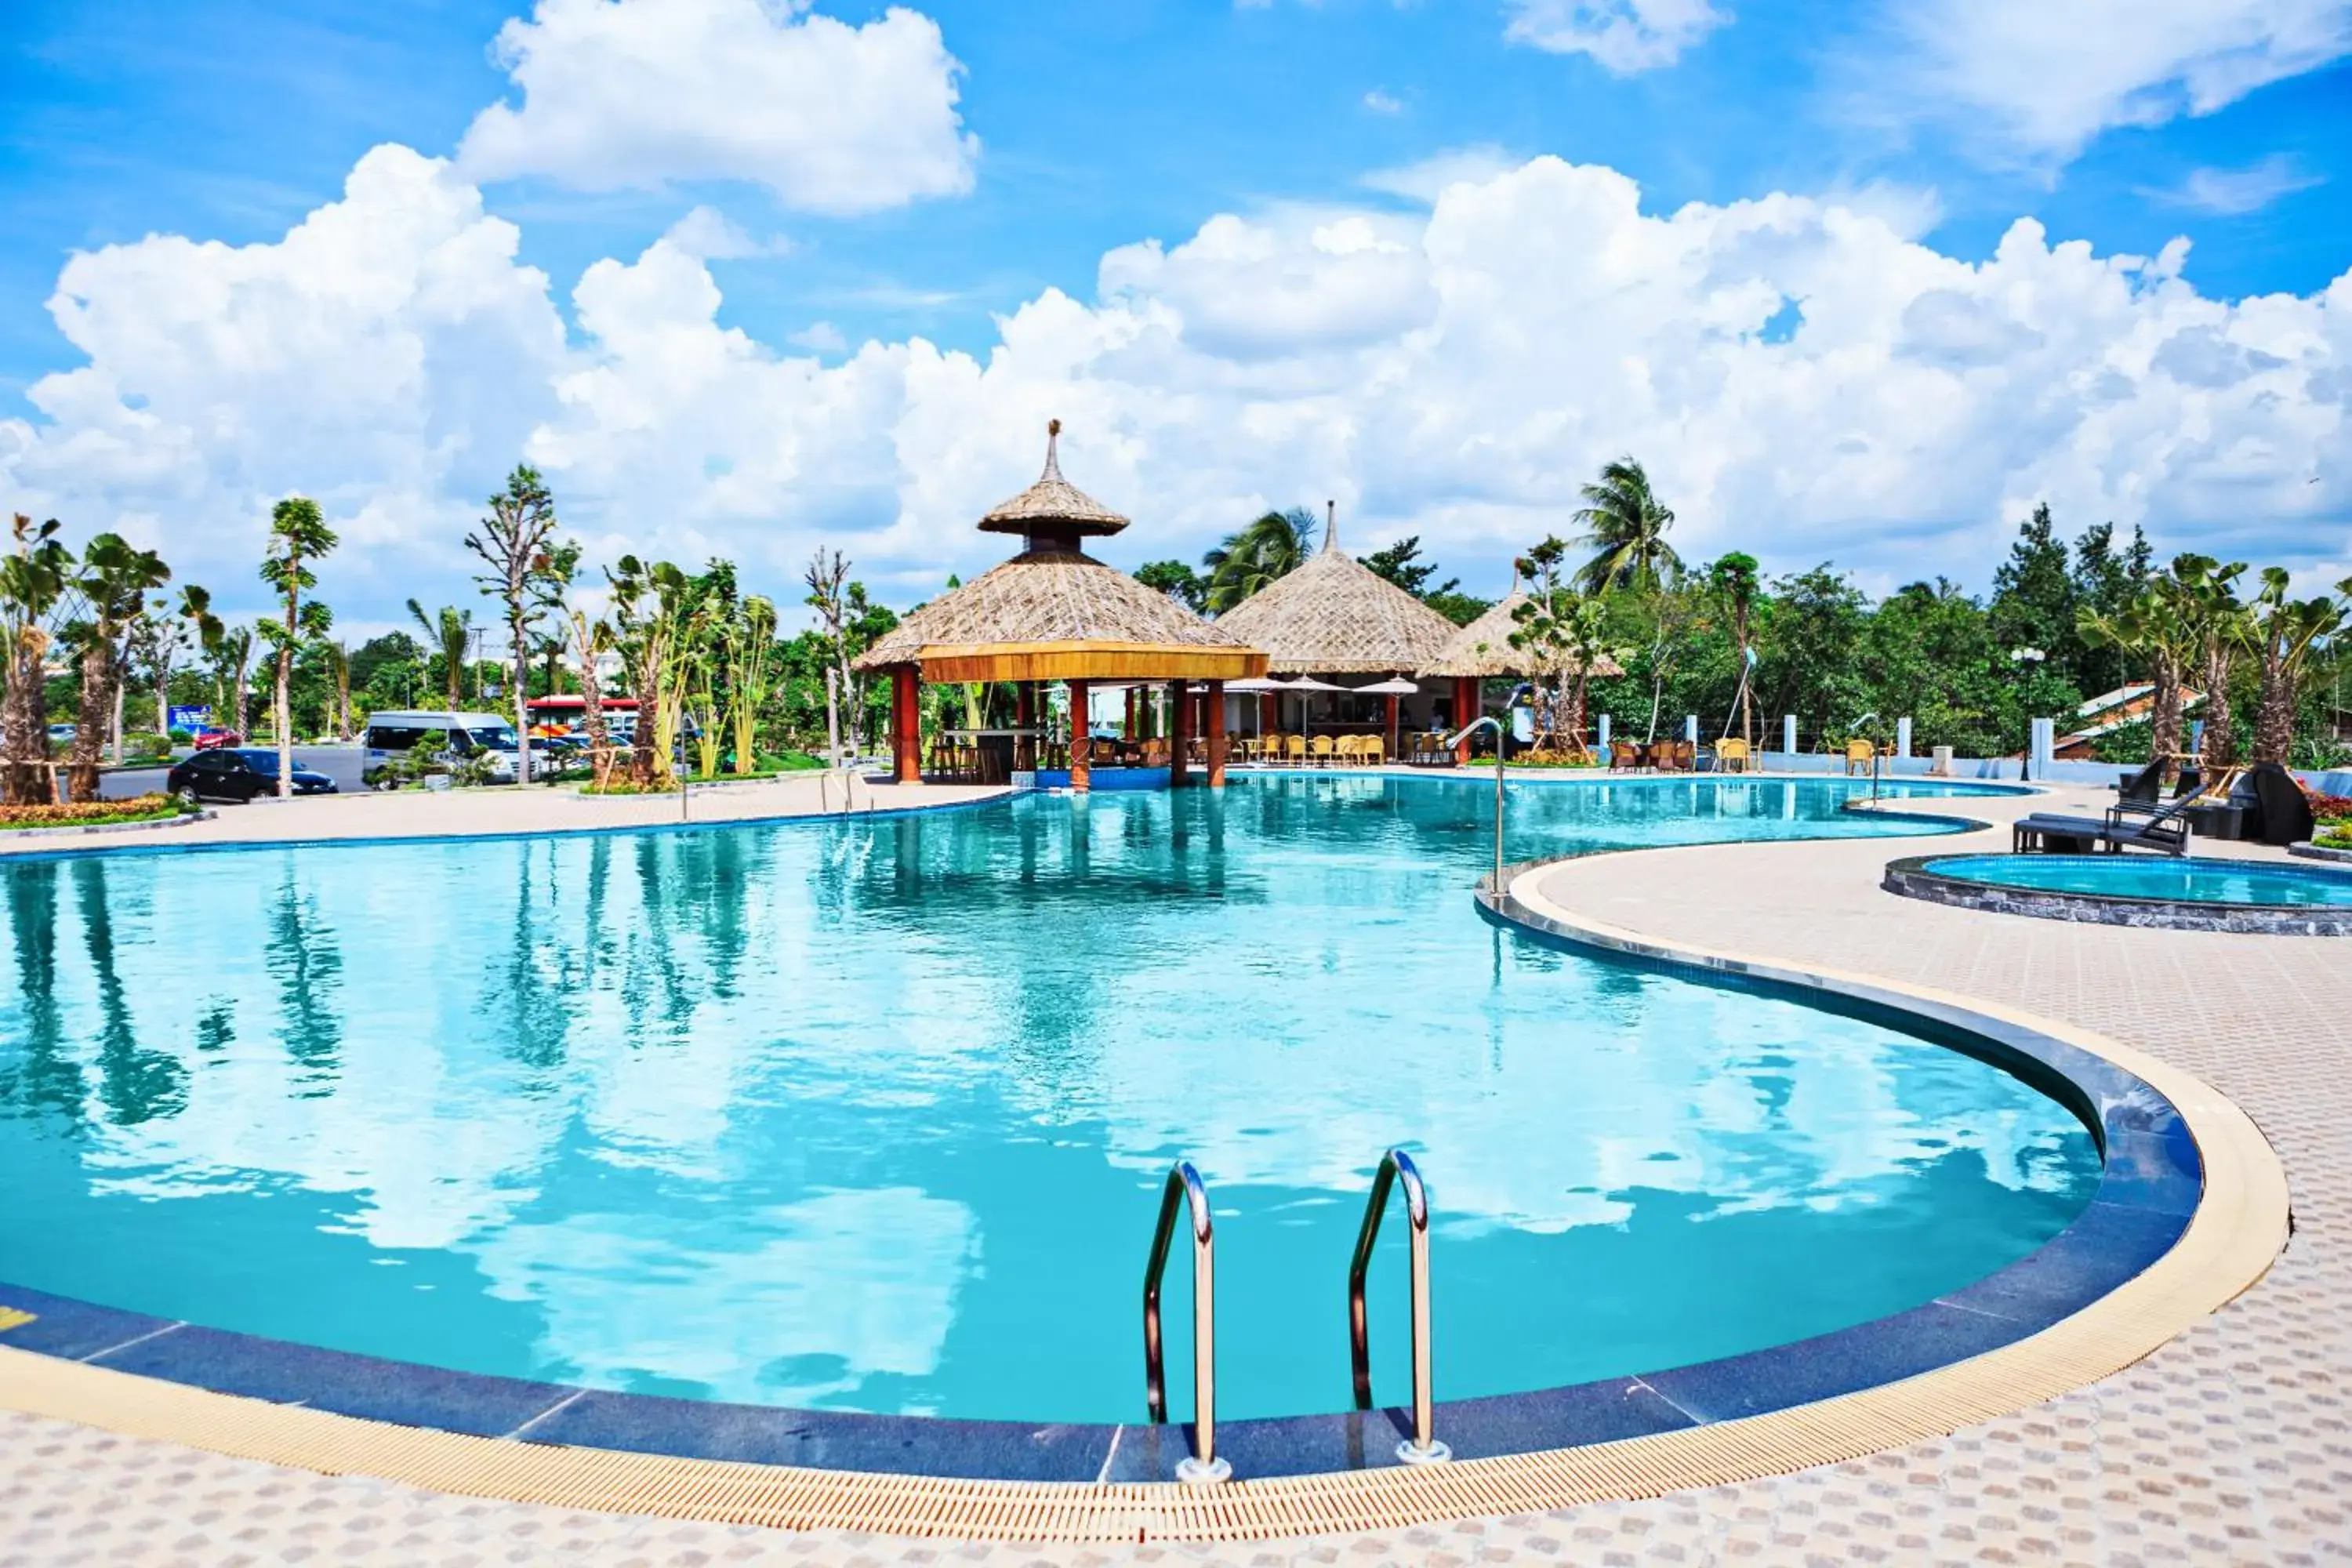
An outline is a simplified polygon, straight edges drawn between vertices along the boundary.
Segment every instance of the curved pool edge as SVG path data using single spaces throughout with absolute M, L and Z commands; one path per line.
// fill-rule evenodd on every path
M 2036 1403 L 2127 1365 L 2260 1279 L 2286 1235 L 2285 1178 L 2251 1121 L 2208 1086 L 2104 1037 L 1947 993 L 1673 946 L 1582 921 L 1537 893 L 1529 879 L 1560 861 L 1510 868 L 1502 897 L 1481 895 L 1488 916 L 1551 940 L 1837 1005 L 1863 1005 L 1997 1042 L 2038 1036 L 2151 1087 L 2178 1116 L 2202 1171 L 2202 1190 L 2181 1203 L 2179 1153 L 2162 1130 L 2126 1124 L 2115 1147 L 2158 1193 L 2132 1237 L 2105 1237 L 2108 1277 L 2060 1267 L 2064 1237 L 1955 1298 L 2005 1281 L 2012 1314 L 1941 1302 L 1815 1339 L 1667 1373 L 1440 1405 L 1437 1428 L 1465 1457 L 1450 1466 L 1410 1470 L 1389 1462 L 1402 1413 L 1220 1423 L 1221 1447 L 1250 1479 L 1203 1489 L 1160 1481 L 1186 1448 L 1185 1427 L 1055 1427 L 810 1413 L 603 1394 L 450 1373 L 173 1325 L 0 1287 L 0 1309 L 16 1299 L 45 1309 L 48 1332 L 70 1328 L 76 1311 L 116 1319 L 83 1353 L 148 1362 L 174 1340 L 212 1352 L 217 1375 L 241 1341 L 250 1371 L 292 1381 L 278 1394 L 215 1389 L 85 1362 L 61 1342 L 55 1354 L 9 1347 L 26 1324 L 0 1331 L 0 1404 L 114 1430 L 329 1473 L 358 1471 L 441 1491 L 605 1510 L 785 1526 L 1035 1541 L 1227 1540 L 1416 1525 L 1447 1518 L 1534 1510 L 1715 1485 L 1855 1458 Z M 368 1415 L 292 1403 L 330 1364 L 372 1394 Z M 966 1464 L 988 1456 L 992 1476 L 937 1472 L 921 1436 L 958 1437 Z M 673 1452 L 630 1445 L 610 1418 L 633 1411 L 644 1436 L 670 1432 Z M 405 1425 L 394 1409 L 420 1415 L 440 1404 L 440 1426 Z M 1268 1474 L 1262 1463 L 1277 1457 L 1297 1473 Z M 686 1427 L 700 1452 L 674 1451 Z
M 1941 854 L 1898 858 L 1885 867 L 1881 886 L 1891 894 L 1949 907 L 2046 920 L 2149 929 L 2242 934 L 2352 937 L 2352 908 L 2318 905 L 2239 904 L 2006 885 L 1939 872 L 1935 863 L 1957 858 Z

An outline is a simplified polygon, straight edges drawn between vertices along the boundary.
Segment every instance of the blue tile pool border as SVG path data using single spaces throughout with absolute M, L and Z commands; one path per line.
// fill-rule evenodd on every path
M 1908 1378 L 2021 1341 L 2085 1308 L 2151 1266 L 2179 1240 L 2203 1194 L 2203 1167 L 2194 1138 L 2173 1103 L 2140 1077 L 2053 1036 L 1966 1009 L 1865 985 L 1682 955 L 1665 948 L 1608 941 L 1556 923 L 1482 882 L 1476 897 L 1482 915 L 1524 940 L 1721 988 L 1787 999 L 1895 1028 L 2009 1070 L 2069 1108 L 2098 1142 L 2104 1168 L 2094 1199 L 2059 1236 L 2005 1268 L 1914 1309 L 1818 1336 L 1718 1361 L 1537 1391 L 1440 1403 L 1435 1428 L 1459 1458 L 1499 1457 L 1620 1440 L 1779 1411 Z M 1072 1482 L 1166 1481 L 1192 1449 L 1190 1426 L 1017 1423 L 806 1410 L 634 1394 L 458 1372 L 215 1330 L 0 1283 L 0 1344 L 216 1392 L 375 1420 L 521 1442 L 943 1479 Z M 1219 1423 L 1219 1448 L 1242 1479 L 1391 1468 L 1410 1419 L 1401 1407 Z
M 2231 904 L 2067 889 L 2019 888 L 1948 874 L 1937 869 L 1940 862 L 1961 858 L 1948 854 L 1899 858 L 1885 866 L 1882 885 L 1888 893 L 1952 907 L 2050 920 L 2165 930 L 2308 936 L 2352 936 L 2352 906 Z M 2240 869 L 2247 863 L 2208 857 L 2201 863 Z M 2114 857 L 2099 857 L 2102 863 L 2130 864 Z M 2270 869 L 2300 869 L 2252 862 Z

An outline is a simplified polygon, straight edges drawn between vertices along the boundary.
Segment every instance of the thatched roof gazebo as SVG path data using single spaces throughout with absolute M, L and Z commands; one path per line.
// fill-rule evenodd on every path
M 1537 602 L 1515 582 L 1511 593 L 1454 634 L 1420 674 L 1425 677 L 1453 679 L 1456 683 L 1456 711 L 1476 712 L 1481 681 L 1499 678 L 1535 679 L 1574 673 L 1575 662 L 1547 659 L 1531 650 L 1515 647 L 1510 639 L 1520 630 L 1519 607 Z M 1620 677 L 1625 672 L 1615 658 L 1604 651 L 1586 673 L 1595 677 Z M 1466 760 L 1467 741 L 1462 750 Z
M 1045 469 L 1035 484 L 986 513 L 978 525 L 982 531 L 1019 534 L 1025 542 L 1021 553 L 911 613 L 855 662 L 859 669 L 889 671 L 894 681 L 894 774 L 899 783 L 919 783 L 919 687 L 926 683 L 1010 681 L 1020 685 L 1024 714 L 1034 714 L 1034 684 L 1058 680 L 1068 684 L 1074 722 L 1069 768 L 1074 790 L 1090 787 L 1085 722 L 1090 680 L 1207 681 L 1213 697 L 1222 699 L 1222 682 L 1264 675 L 1267 658 L 1222 626 L 1207 623 L 1165 595 L 1082 552 L 1080 540 L 1115 535 L 1130 522 L 1065 480 L 1058 467 L 1059 420 L 1050 422 Z M 1222 725 L 1208 736 L 1209 783 L 1223 783 Z M 1174 752 L 1172 783 L 1182 779 L 1183 746 Z
M 1335 503 L 1328 503 L 1323 549 L 1217 619 L 1216 626 L 1267 653 L 1269 670 L 1280 677 L 1377 676 L 1390 685 L 1412 679 L 1453 634 L 1454 626 L 1420 599 L 1362 564 L 1338 546 Z M 1386 691 L 1386 736 L 1392 753 L 1398 740 L 1399 699 L 1394 689 Z
M 1515 586 L 1507 597 L 1451 635 L 1437 655 L 1418 672 L 1426 677 L 1461 679 L 1533 678 L 1564 672 L 1529 652 L 1513 646 L 1510 638 L 1521 628 L 1516 614 L 1520 606 L 1534 602 L 1532 595 Z M 1595 677 L 1620 677 L 1625 672 L 1614 658 L 1603 652 L 1588 673 Z

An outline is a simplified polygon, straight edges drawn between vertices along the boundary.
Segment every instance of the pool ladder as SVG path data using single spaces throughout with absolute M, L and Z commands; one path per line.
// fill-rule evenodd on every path
M 1146 1272 L 1143 1308 L 1148 1411 L 1153 1425 L 1167 1421 L 1160 1301 L 1162 1283 L 1180 1214 L 1189 1210 L 1193 1240 L 1193 1363 L 1196 1452 L 1179 1462 L 1175 1474 L 1183 1483 L 1204 1484 L 1230 1479 L 1232 1465 L 1215 1453 L 1214 1295 L 1213 1225 L 1206 1186 L 1192 1163 L 1185 1160 L 1173 1165 L 1167 1178 Z M 1356 1409 L 1372 1409 L 1365 1281 L 1391 1187 L 1402 1186 L 1409 1228 L 1413 1435 L 1397 1444 L 1396 1458 L 1406 1465 L 1432 1464 L 1451 1458 L 1449 1447 L 1434 1438 L 1429 1289 L 1428 1208 L 1424 1182 L 1410 1155 L 1397 1148 L 1384 1153 L 1377 1171 L 1349 1274 L 1349 1333 Z

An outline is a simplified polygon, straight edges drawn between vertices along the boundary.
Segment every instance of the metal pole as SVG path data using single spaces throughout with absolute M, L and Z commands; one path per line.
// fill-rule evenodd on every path
M 1487 726 L 1494 728 L 1496 742 L 1496 826 L 1494 865 L 1494 890 L 1497 898 L 1501 897 L 1504 865 L 1505 763 L 1502 722 L 1494 715 L 1481 715 L 1445 742 L 1447 749 L 1458 749 L 1479 727 Z
M 1178 1162 L 1168 1175 L 1147 1268 L 1143 1305 L 1148 1414 L 1153 1425 L 1166 1422 L 1160 1307 L 1160 1289 L 1180 1205 L 1189 1208 L 1193 1237 L 1194 1352 L 1196 1453 L 1180 1461 L 1175 1470 L 1180 1482 L 1207 1484 L 1231 1479 L 1232 1465 L 1215 1455 L 1213 1229 L 1206 1187 L 1191 1162 Z
M 1442 1462 L 1452 1458 L 1450 1448 L 1434 1438 L 1428 1228 L 1429 1212 L 1424 1184 L 1415 1163 L 1404 1151 L 1393 1148 L 1384 1154 L 1376 1173 L 1351 1265 L 1349 1282 L 1352 1369 L 1356 1406 L 1361 1411 L 1372 1408 L 1366 1290 L 1368 1270 L 1391 1185 L 1403 1187 L 1409 1231 L 1413 1436 L 1397 1445 L 1397 1458 L 1408 1466 Z

